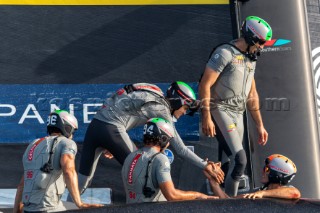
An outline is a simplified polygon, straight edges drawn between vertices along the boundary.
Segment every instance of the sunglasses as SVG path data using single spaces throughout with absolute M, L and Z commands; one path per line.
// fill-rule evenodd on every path
M 255 44 L 264 45 L 266 42 L 266 40 L 258 38 L 259 37 L 254 37 L 253 40 L 253 44 Z
M 264 45 L 266 42 L 266 40 L 260 40 L 260 38 L 258 42 L 260 46 L 261 45 Z

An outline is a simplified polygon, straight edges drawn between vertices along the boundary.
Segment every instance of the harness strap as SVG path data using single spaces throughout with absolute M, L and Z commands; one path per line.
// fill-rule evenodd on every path
M 50 149 L 48 162 L 43 165 L 40 169 L 42 172 L 49 173 L 53 170 L 52 161 L 53 150 L 55 143 L 56 145 L 56 141 L 57 141 L 59 136 L 58 136 L 54 138 Z
M 151 189 L 151 188 L 147 186 L 148 184 L 149 175 L 149 171 L 151 166 L 151 164 L 156 156 L 161 153 L 159 152 L 155 154 L 149 159 L 149 161 L 148 162 L 146 174 L 145 176 L 146 180 L 143 188 L 143 194 L 144 194 L 146 198 L 150 198 L 155 192 L 155 191 Z
M 164 97 L 163 93 L 160 88 L 154 85 L 145 83 L 138 83 L 134 84 L 130 84 L 123 87 L 128 94 L 135 91 L 145 91 L 150 92 L 157 95 L 157 96 Z

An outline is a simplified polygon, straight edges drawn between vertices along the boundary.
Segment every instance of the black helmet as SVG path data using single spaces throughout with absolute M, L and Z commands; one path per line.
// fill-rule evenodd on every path
M 178 110 L 181 106 L 186 105 L 188 106 L 191 111 L 190 115 L 191 115 L 196 111 L 198 110 L 199 106 L 199 101 L 197 101 L 195 93 L 193 89 L 187 84 L 181 81 L 175 81 L 177 82 L 173 82 L 167 90 L 167 96 L 166 96 L 170 103 L 171 107 L 173 111 Z
M 143 134 L 144 138 L 144 141 L 148 141 L 157 142 L 160 146 L 162 150 L 169 142 L 174 136 L 174 130 L 172 126 L 169 122 L 164 119 L 160 118 L 152 118 L 148 120 L 144 126 L 144 130 Z
M 67 112 L 68 111 L 62 110 L 55 110 L 48 116 L 47 123 L 47 128 L 48 132 L 51 126 L 52 127 L 59 129 L 64 136 L 68 138 L 72 135 L 74 131 L 78 129 L 78 123 L 76 118 L 72 115 Z
M 265 169 L 269 170 L 269 174 L 268 179 L 269 177 L 269 183 L 279 183 L 283 185 L 284 185 L 290 182 L 294 177 L 297 171 L 297 169 L 294 163 L 288 158 L 282 155 L 278 154 L 274 154 L 265 159 Z
M 241 32 L 246 42 L 249 46 L 253 46 L 256 43 L 263 44 L 267 41 L 271 40 L 272 36 L 272 30 L 270 26 L 267 22 L 260 18 L 256 16 L 250 16 L 248 17 L 247 17 L 242 26 Z

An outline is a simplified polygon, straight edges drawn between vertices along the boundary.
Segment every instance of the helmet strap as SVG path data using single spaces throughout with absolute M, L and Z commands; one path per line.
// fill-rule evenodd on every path
M 261 186 L 259 190 L 263 190 L 267 188 L 270 184 L 270 182 L 267 183 L 262 186 Z
M 149 172 L 151 168 L 150 168 L 153 161 L 155 157 L 159 154 L 161 153 L 159 152 L 151 156 L 150 160 L 148 162 L 145 178 L 146 178 L 146 180 L 142 190 L 143 191 L 143 195 L 147 198 L 151 198 L 155 193 L 155 192 L 149 185 L 148 187 Z
M 49 174 L 53 169 L 54 171 L 52 161 L 52 155 L 54 154 L 53 150 L 55 145 L 57 141 L 59 136 L 56 136 L 53 140 L 52 145 L 51 143 L 51 147 L 50 149 L 48 162 L 45 163 L 40 169 L 42 172 L 47 173 Z
M 257 61 L 257 57 L 260 56 L 260 51 L 258 51 L 255 53 L 250 53 L 250 47 L 254 46 L 255 45 L 246 44 L 248 45 L 246 51 L 246 56 L 252 61 Z

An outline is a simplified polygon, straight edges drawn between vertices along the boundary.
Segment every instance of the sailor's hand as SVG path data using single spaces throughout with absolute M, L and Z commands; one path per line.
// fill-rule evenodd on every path
M 222 184 L 224 181 L 224 173 L 221 168 L 221 163 L 215 163 L 209 160 L 204 170 L 204 174 L 206 175 L 208 179 L 212 179 L 219 184 Z
M 203 195 L 198 197 L 197 199 L 219 199 L 219 197 L 217 196 L 211 196 L 203 194 Z
M 261 127 L 257 127 L 258 133 L 259 134 L 258 143 L 263 146 L 266 145 L 266 144 L 268 140 L 268 133 L 264 127 L 265 126 L 259 126 Z
M 215 126 L 211 118 L 211 116 L 210 111 L 204 110 L 206 111 L 202 111 L 202 130 L 203 134 L 209 137 L 214 137 L 216 134 Z
M 105 158 L 112 159 L 114 156 L 106 149 L 104 149 L 103 154 Z
M 83 203 L 78 207 L 81 208 L 93 208 L 102 207 L 105 205 L 101 204 L 91 204 Z
M 263 198 L 263 196 L 264 192 L 262 191 L 258 191 L 254 193 L 248 193 L 243 195 L 243 198 L 253 199 L 253 200 L 257 198 Z

